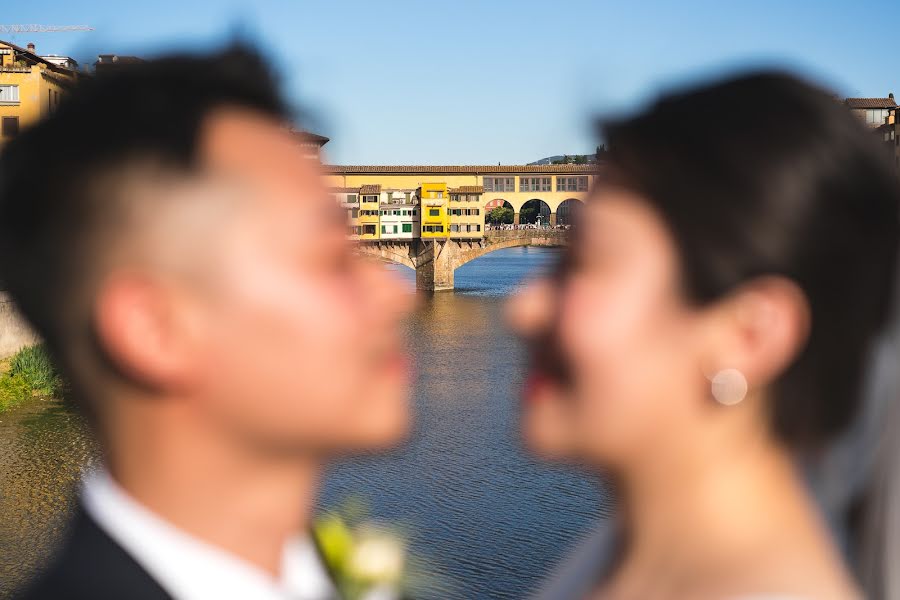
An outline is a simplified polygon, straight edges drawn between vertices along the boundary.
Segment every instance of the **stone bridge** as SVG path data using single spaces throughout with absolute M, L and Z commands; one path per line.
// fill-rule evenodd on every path
M 523 246 L 558 247 L 568 244 L 568 231 L 561 229 L 516 229 L 512 230 L 487 230 L 483 238 L 470 240 L 450 238 L 446 239 L 376 240 L 359 242 L 359 250 L 361 254 L 410 267 L 416 271 L 416 289 L 428 291 L 450 290 L 454 289 L 454 275 L 455 269 L 470 261 L 500 249 Z

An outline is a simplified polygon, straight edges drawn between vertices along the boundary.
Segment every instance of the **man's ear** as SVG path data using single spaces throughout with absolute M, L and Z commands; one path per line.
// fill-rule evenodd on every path
M 764 276 L 745 283 L 718 303 L 714 339 L 705 369 L 710 376 L 720 369 L 735 368 L 742 372 L 752 389 L 767 386 L 784 372 L 802 351 L 808 338 L 810 325 L 810 309 L 804 293 L 792 280 L 778 276 Z
M 195 353 L 192 345 L 193 339 L 188 320 L 181 312 L 181 299 L 173 288 L 158 280 L 135 273 L 122 272 L 111 275 L 101 284 L 96 298 L 94 320 L 98 340 L 114 365 L 127 377 L 143 387 L 162 392 L 180 392 L 190 385 L 196 374 Z

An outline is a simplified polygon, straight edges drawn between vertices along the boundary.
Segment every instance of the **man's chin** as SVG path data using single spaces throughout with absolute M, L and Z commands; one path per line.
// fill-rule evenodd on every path
M 346 455 L 369 454 L 390 450 L 402 444 L 409 438 L 412 422 L 409 387 L 405 385 L 381 379 L 370 384 L 367 389 L 359 392 L 345 410 L 343 419 L 331 422 L 327 428 L 318 430 L 318 444 L 323 454 Z
M 373 411 L 368 422 L 369 436 L 369 450 L 374 451 L 382 451 L 391 449 L 405 442 L 409 437 L 412 421 L 408 392 L 399 390 L 376 404 L 382 407 L 381 410 Z

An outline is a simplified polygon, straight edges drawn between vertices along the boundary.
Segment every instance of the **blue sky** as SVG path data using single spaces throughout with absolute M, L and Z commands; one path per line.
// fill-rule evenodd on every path
M 4 24 L 85 24 L 96 28 L 93 32 L 5 35 L 20 45 L 35 41 L 39 53 L 60 53 L 91 61 L 100 51 L 149 55 L 179 48 L 206 49 L 238 36 L 258 44 L 274 61 L 292 101 L 312 112 L 312 128 L 332 138 L 327 148 L 331 162 L 384 164 L 525 163 L 548 155 L 592 151 L 596 142 L 590 123 L 593 115 L 635 110 L 663 90 L 735 69 L 763 66 L 787 67 L 833 88 L 842 95 L 884 96 L 890 91 L 900 94 L 900 11 L 897 1 L 730 1 L 626 2 L 567 0 L 561 2 L 443 1 L 234 0 L 52 0 L 9 4 L 3 11 Z

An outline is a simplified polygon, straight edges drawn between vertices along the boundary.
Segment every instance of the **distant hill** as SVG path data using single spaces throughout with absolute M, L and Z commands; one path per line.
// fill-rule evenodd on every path
M 570 164 L 592 164 L 597 162 L 597 156 L 595 152 L 591 154 L 556 155 L 543 158 L 527 164 L 532 165 Z M 600 150 L 605 153 L 605 148 Z

